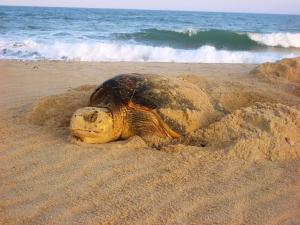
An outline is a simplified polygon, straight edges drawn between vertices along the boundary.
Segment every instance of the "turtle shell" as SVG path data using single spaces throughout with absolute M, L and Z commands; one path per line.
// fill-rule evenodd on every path
M 90 98 L 90 106 L 99 107 L 105 107 L 112 110 L 117 110 L 124 106 L 128 106 L 129 102 L 148 108 L 150 110 L 154 110 L 169 127 L 179 134 L 183 135 L 207 124 L 213 112 L 213 108 L 208 96 L 207 96 L 205 92 L 196 86 L 179 78 L 175 78 L 156 75 L 136 74 L 122 74 L 114 77 L 106 81 L 96 89 Z

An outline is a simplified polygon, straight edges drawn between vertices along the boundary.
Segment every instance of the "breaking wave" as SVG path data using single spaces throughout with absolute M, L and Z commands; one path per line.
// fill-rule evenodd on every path
M 159 62 L 185 62 L 196 63 L 200 62 L 205 63 L 258 63 L 278 60 L 282 58 L 296 57 L 297 55 L 293 53 L 281 52 L 268 52 L 238 51 L 220 50 L 213 46 L 207 45 L 202 46 L 196 49 L 176 49 L 171 47 L 151 46 L 141 44 L 137 44 L 102 42 L 83 42 L 71 43 L 65 42 L 43 43 L 39 43 L 29 39 L 21 42 L 1 41 L 0 39 L 0 58 L 7 59 L 40 60 L 38 59 L 61 60 L 94 61 L 136 61 Z
M 259 43 L 263 44 L 267 46 L 271 46 L 273 47 L 278 46 L 286 48 L 300 48 L 300 33 L 277 33 L 263 34 L 253 33 L 249 33 L 248 36 L 253 40 Z
M 211 29 L 212 30 L 198 30 L 192 29 L 180 31 L 172 30 L 150 29 L 145 29 L 138 32 L 132 33 L 120 33 L 114 34 L 114 38 L 121 40 L 133 40 L 136 42 L 149 45 L 160 46 L 166 46 L 183 49 L 195 49 L 207 45 L 213 46 L 218 49 L 237 50 L 251 50 L 262 49 L 268 47 L 280 47 L 289 48 L 291 47 L 300 48 L 300 33 L 272 33 L 268 34 L 248 33 L 244 33 L 231 31 Z

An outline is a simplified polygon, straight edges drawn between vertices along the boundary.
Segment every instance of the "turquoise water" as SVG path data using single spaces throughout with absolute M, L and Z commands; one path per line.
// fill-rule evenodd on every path
M 60 8 L 22 7 L 8 7 L 0 6 L 0 59 L 15 59 L 30 60 L 40 59 L 94 61 L 148 61 L 171 62 L 233 62 L 254 63 L 268 61 L 272 61 L 286 57 L 300 56 L 300 15 L 277 15 L 255 14 L 166 11 L 132 10 L 100 9 Z

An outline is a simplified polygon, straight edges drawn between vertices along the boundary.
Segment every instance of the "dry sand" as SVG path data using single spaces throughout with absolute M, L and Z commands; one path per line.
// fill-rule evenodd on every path
M 298 59 L 272 64 L 265 64 L 261 66 L 240 64 L 183 64 L 161 63 L 95 63 L 40 61 L 34 62 L 0 61 L 0 224 L 287 224 L 300 224 L 300 63 Z M 78 107 L 84 106 L 94 86 L 114 75 L 127 72 L 152 73 L 180 78 L 197 86 L 207 93 L 218 114 L 210 124 L 193 133 L 186 143 L 163 147 L 159 150 L 151 148 L 139 137 L 102 145 L 87 145 L 70 141 L 67 125 L 70 114 Z

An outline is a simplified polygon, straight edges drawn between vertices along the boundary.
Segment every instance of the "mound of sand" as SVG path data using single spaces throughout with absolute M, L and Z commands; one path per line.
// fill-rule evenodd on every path
M 199 132 L 199 136 L 202 141 L 207 143 L 208 146 L 210 146 L 227 151 L 229 155 L 249 160 L 260 160 L 264 159 L 271 160 L 285 160 L 300 159 L 300 112 L 295 108 L 280 104 L 264 103 L 257 103 L 252 106 L 240 109 L 224 117 L 219 121 L 212 124 L 206 129 Z
M 252 73 L 252 74 L 269 78 L 274 79 L 284 79 L 293 82 L 300 82 L 300 57 L 297 58 L 287 59 L 285 59 L 281 60 L 274 63 L 265 63 L 260 65 L 250 72 Z
M 65 93 L 56 95 L 49 96 L 39 99 L 33 106 L 27 115 L 28 120 L 32 123 L 36 125 L 44 125 L 54 127 L 64 127 L 69 126 L 69 122 L 72 115 L 76 109 L 83 107 L 88 105 L 89 98 L 92 92 L 95 90 L 96 86 L 92 85 L 84 85 L 77 88 L 69 90 Z

